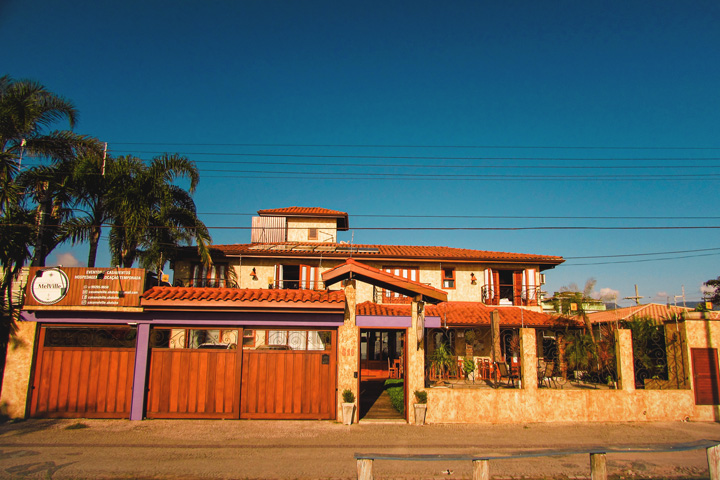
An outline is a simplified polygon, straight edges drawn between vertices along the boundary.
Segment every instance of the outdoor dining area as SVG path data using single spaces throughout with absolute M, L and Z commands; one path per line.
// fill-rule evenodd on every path
M 428 388 L 522 388 L 522 368 L 531 368 L 536 371 L 538 388 L 566 389 L 616 389 L 616 376 L 612 358 L 602 362 L 587 352 L 578 352 L 579 342 L 573 333 L 538 332 L 537 363 L 532 366 L 521 365 L 517 329 L 502 329 L 494 340 L 489 329 L 458 329 L 448 328 L 430 332 L 426 355 L 426 381 Z

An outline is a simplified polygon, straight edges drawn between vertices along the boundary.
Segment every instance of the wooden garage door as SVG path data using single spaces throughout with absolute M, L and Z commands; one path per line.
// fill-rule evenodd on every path
M 263 330 L 244 335 L 245 339 L 250 338 L 256 343 L 243 351 L 241 405 L 241 418 L 252 419 L 334 419 L 336 415 L 335 405 L 336 379 L 336 331 L 295 331 Z
M 41 327 L 36 362 L 31 403 L 31 417 L 53 417 L 70 418 L 75 417 L 98 418 L 127 418 L 130 413 L 135 353 L 136 328 L 127 327 L 83 328 L 85 327 Z
M 691 348 L 694 383 L 695 399 L 697 405 L 716 405 L 720 404 L 720 395 L 718 371 L 718 362 L 717 349 L 709 348 Z
M 151 336 L 151 351 L 146 414 L 148 418 L 213 418 L 222 419 L 239 418 L 239 379 L 241 352 L 237 348 L 237 340 L 238 330 L 165 329 L 153 329 Z

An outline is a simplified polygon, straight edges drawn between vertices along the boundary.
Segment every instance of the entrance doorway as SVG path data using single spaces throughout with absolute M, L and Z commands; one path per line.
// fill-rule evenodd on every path
M 362 329 L 360 336 L 360 384 L 359 413 L 360 419 L 405 419 L 405 414 L 400 412 L 393 404 L 393 397 L 397 406 L 403 409 L 406 390 L 404 379 L 406 367 L 405 337 L 406 333 L 405 329 Z

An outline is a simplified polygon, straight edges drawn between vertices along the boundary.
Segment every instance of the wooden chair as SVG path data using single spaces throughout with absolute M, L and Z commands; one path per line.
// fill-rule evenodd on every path
M 399 372 L 396 366 L 392 363 L 390 359 L 388 357 L 388 366 L 389 378 L 394 379 L 400 378 L 399 377 Z

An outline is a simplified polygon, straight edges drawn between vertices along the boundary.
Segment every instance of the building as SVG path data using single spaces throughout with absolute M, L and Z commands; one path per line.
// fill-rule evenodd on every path
M 212 266 L 201 265 L 194 249 L 189 248 L 173 262 L 173 286 L 160 286 L 141 269 L 73 269 L 52 267 L 31 269 L 17 349 L 9 352 L 6 379 L 0 398 L 7 415 L 18 417 L 88 417 L 115 418 L 340 419 L 343 390 L 353 391 L 361 408 L 369 397 L 366 386 L 389 379 L 403 379 L 405 420 L 412 421 L 413 391 L 428 391 L 428 422 L 585 421 L 704 418 L 712 413 L 693 400 L 692 381 L 680 381 L 673 392 L 654 391 L 634 381 L 632 344 L 628 331 L 618 330 L 593 341 L 597 347 L 581 351 L 585 323 L 543 314 L 539 293 L 545 272 L 563 262 L 562 257 L 431 246 L 352 245 L 338 240 L 338 234 L 349 229 L 348 213 L 320 208 L 291 208 L 260 210 L 252 222 L 251 243 L 212 246 Z

